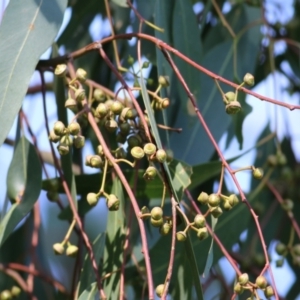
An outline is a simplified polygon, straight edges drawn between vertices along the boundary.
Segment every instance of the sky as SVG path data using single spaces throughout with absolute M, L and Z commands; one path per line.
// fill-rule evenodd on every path
M 300 117 L 300 111 L 289 111 L 285 108 L 275 107 L 267 103 L 250 96 L 248 96 L 246 101 L 253 107 L 253 111 L 246 119 L 243 125 L 243 134 L 248 137 L 244 142 L 244 146 L 243 151 L 252 148 L 261 132 L 261 130 L 269 122 L 272 129 L 275 129 L 275 119 L 278 136 L 281 138 L 288 133 L 291 134 L 297 160 L 300 161 L 300 129 L 298 121 Z M 288 83 L 287 79 L 283 75 L 276 72 L 276 73 L 269 76 L 266 80 L 255 87 L 254 91 L 260 94 L 277 99 L 285 102 L 298 104 L 299 100 L 297 95 L 291 96 L 287 93 Z M 28 114 L 30 120 L 34 120 L 31 124 L 33 130 L 38 136 L 41 150 L 49 151 L 49 147 L 48 138 L 44 128 L 44 120 L 37 117 L 42 109 L 42 105 L 39 94 L 31 96 L 27 96 L 24 101 L 23 108 Z M 283 295 L 295 278 L 286 263 L 284 269 L 273 269 L 279 293 Z M 5 145 L 1 145 L 0 152 L 1 178 L 6 178 L 7 171 L 13 154 L 12 147 Z M 102 18 L 99 15 L 94 21 L 90 28 L 90 32 L 94 40 L 98 40 L 108 32 L 108 27 L 103 22 Z M 282 14 L 277 14 L 272 11 L 272 6 L 270 6 L 270 12 L 268 17 L 272 20 L 275 16 L 282 22 L 287 22 L 293 13 L 291 9 L 292 0 L 287 0 L 285 4 Z M 45 225 L 44 230 L 48 230 L 46 225 L 49 221 L 49 215 L 58 213 L 58 210 L 42 196 L 43 214 Z M 233 163 L 237 166 L 251 165 L 255 158 L 256 153 L 255 149 Z M 230 158 L 240 154 L 238 143 L 235 139 L 225 151 L 225 157 Z M 246 172 L 241 172 L 237 175 L 242 187 L 246 192 L 249 191 L 249 181 L 251 174 Z M 6 197 L 6 184 L 5 180 L 0 180 L 0 208 Z M 56 120 L 56 109 L 54 105 L 48 105 L 50 121 L 50 127 Z M 96 217 L 105 207 L 101 204 L 90 212 L 90 218 L 97 219 Z M 61 31 L 65 27 L 70 17 L 70 10 L 67 9 Z M 14 139 L 16 127 L 16 122 L 10 132 L 8 137 Z M 35 84 L 39 82 L 38 74 L 34 74 L 32 78 L 31 84 Z M 225 148 L 226 135 L 224 135 L 219 142 L 221 148 Z M 223 269 L 230 269 L 227 262 L 223 259 L 221 265 Z M 277 45 L 276 51 L 281 51 L 286 46 L 281 43 Z M 51 103 L 51 96 L 50 92 L 47 96 L 47 104 Z M 7 0 L 2 0 L 0 7 L 0 12 Z M 86 154 L 92 151 L 91 147 L 85 149 Z M 271 248 L 272 255 L 276 255 L 274 252 L 274 243 Z M 102 223 L 97 226 L 105 226 L 105 217 Z M 55 175 L 52 168 L 49 168 L 50 174 Z M 47 78 L 48 82 L 52 80 L 50 73 Z M 45 58 L 49 55 L 49 51 L 44 54 Z M 56 264 L 53 270 L 58 273 Z M 196 11 L 200 7 L 195 7 Z M 281 278 L 285 278 L 284 283 Z M 274 118 L 276 113 L 277 119 Z M 269 1 L 273 3 L 277 1 Z M 35 105 L 31 105 L 34 101 Z

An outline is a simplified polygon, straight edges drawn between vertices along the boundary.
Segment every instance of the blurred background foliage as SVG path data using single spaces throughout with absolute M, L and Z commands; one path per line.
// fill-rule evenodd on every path
M 45 202 L 45 191 L 49 191 L 56 173 L 50 163 L 47 167 L 51 175 L 48 179 L 39 159 L 46 159 L 47 150 L 37 153 L 33 145 L 34 139 L 28 134 L 23 138 L 23 130 L 19 122 L 12 142 L 7 136 L 26 96 L 39 95 L 34 101 L 42 102 L 40 82 L 28 88 L 30 79 L 43 52 L 50 47 L 62 22 L 63 12 L 67 12 L 71 18 L 55 42 L 60 56 L 69 53 L 110 35 L 109 25 L 105 1 L 86 0 L 54 1 L 47 0 L 39 10 L 39 0 L 28 0 L 21 3 L 11 0 L 4 15 L 0 30 L 0 89 L 1 105 L 0 109 L 1 143 L 14 145 L 14 153 L 6 178 L 8 199 L 14 199 L 13 205 L 6 200 L 2 209 L 0 228 L 0 291 L 9 290 L 18 285 L 17 276 L 28 282 L 30 268 L 43 276 L 33 276 L 34 288 L 30 299 L 73 299 L 78 285 L 77 297 L 81 299 L 93 299 L 97 291 L 91 266 L 78 231 L 72 235 L 72 243 L 82 246 L 76 259 L 52 255 L 52 244 L 62 239 L 73 217 L 64 195 L 63 187 L 59 184 L 58 190 L 62 199 L 62 206 L 54 209 L 55 204 Z M 144 24 L 143 32 L 162 40 L 205 68 L 235 83 L 241 83 L 246 72 L 254 74 L 255 88 L 265 84 L 269 78 L 285 78 L 286 84 L 277 83 L 295 105 L 299 105 L 300 75 L 300 1 L 216 0 L 212 1 L 164 0 L 149 1 L 135 0 L 133 5 L 143 18 L 165 30 L 160 32 Z M 290 199 L 293 204 L 293 216 L 296 223 L 300 222 L 299 180 L 300 172 L 296 143 L 298 132 L 291 132 L 288 127 L 290 115 L 300 113 L 277 108 L 276 114 L 274 104 L 268 103 L 269 115 L 259 117 L 268 120 L 264 126 L 249 128 L 245 135 L 242 124 L 255 107 L 259 109 L 260 99 L 246 100 L 246 95 L 239 93 L 242 112 L 233 116 L 226 114 L 221 96 L 214 81 L 174 55 L 174 61 L 197 100 L 197 104 L 215 140 L 222 141 L 222 148 L 230 162 L 241 167 L 251 164 L 263 168 L 268 180 L 284 199 Z M 139 230 L 135 218 L 130 212 L 130 205 L 120 183 L 108 176 L 107 189 L 118 194 L 122 204 L 119 213 L 108 213 L 105 205 L 99 205 L 92 209 L 85 200 L 87 193 L 98 190 L 99 174 L 72 172 L 72 165 L 81 165 L 85 154 L 95 150 L 98 144 L 94 132 L 82 122 L 82 130 L 89 147 L 85 152 L 75 151 L 62 161 L 63 170 L 78 206 L 78 211 L 94 249 L 101 276 L 117 271 L 104 281 L 104 289 L 110 299 L 119 299 L 120 270 L 123 259 L 126 259 L 125 278 L 127 299 L 147 299 L 147 290 Z M 175 159 L 168 167 L 188 218 L 193 220 L 194 212 L 183 191 L 187 187 L 195 199 L 201 191 L 214 193 L 220 176 L 221 164 L 214 148 L 190 105 L 186 94 L 174 73 L 158 48 L 151 42 L 142 40 L 142 60 L 151 62 L 146 73 L 148 89 L 155 92 L 159 75 L 167 75 L 171 86 L 161 91 L 161 96 L 170 98 L 170 107 L 155 113 L 157 123 L 183 129 L 181 133 L 159 129 L 160 138 L 164 148 L 172 150 Z M 177 242 L 173 274 L 170 284 L 170 299 L 199 299 L 199 293 L 195 292 L 195 274 L 189 270 L 196 270 L 202 283 L 203 299 L 230 299 L 233 291 L 234 279 L 231 268 L 221 263 L 223 254 L 216 244 L 210 252 L 211 238 L 200 241 L 191 233 L 191 239 L 197 267 L 191 265 L 187 248 Z M 291 249 L 300 242 L 292 226 L 287 212 L 263 182 L 247 177 L 247 198 L 258 216 L 273 266 L 278 259 L 273 246 L 280 241 L 291 248 L 283 260 L 296 278 L 280 297 L 296 299 L 299 293 L 300 280 L 299 257 Z M 247 272 L 254 281 L 266 264 L 255 224 L 246 205 L 241 204 L 221 216 L 214 231 L 243 272 Z M 145 220 L 155 286 L 164 282 L 169 262 L 171 237 L 162 235 Z M 120 87 L 118 79 L 96 50 L 92 51 L 73 61 L 75 66 L 85 69 L 90 79 L 113 91 Z M 137 182 L 135 170 L 123 167 L 123 171 L 131 186 L 136 185 L 136 194 L 140 207 L 145 205 L 151 208 L 160 204 L 162 182 L 158 179 L 146 184 L 141 177 L 146 166 L 141 163 Z M 139 20 L 131 9 L 125 6 L 126 1 L 114 0 L 108 3 L 116 34 L 139 32 Z M 47 99 L 52 99 L 56 117 L 47 116 L 51 122 L 58 119 L 68 122 L 68 117 L 63 104 L 66 97 L 65 88 L 61 81 L 48 77 L 47 82 Z M 137 40 L 121 40 L 117 44 L 122 66 L 128 67 L 127 58 L 132 57 L 137 60 Z M 257 140 L 250 145 L 256 156 L 255 161 L 243 160 L 246 142 L 253 134 Z M 130 251 L 123 257 L 124 235 L 130 223 Z M 221 193 L 228 194 L 237 191 L 227 176 Z M 38 229 L 38 244 L 33 248 L 33 237 L 36 233 L 35 214 L 40 214 L 42 220 Z M 110 59 L 115 62 L 113 43 L 107 43 L 102 47 Z M 287 161 L 273 164 L 269 156 L 277 157 L 282 152 Z M 202 277 L 208 258 L 212 259 L 212 265 L 203 279 Z M 128 72 L 123 75 L 129 84 L 134 84 L 135 78 Z M 170 198 L 166 199 L 165 214 L 171 214 Z M 32 27 L 23 25 L 30 23 L 34 11 L 38 17 Z M 226 151 L 234 143 L 238 150 L 232 155 Z M 18 299 L 29 299 L 23 287 Z M 35 132 L 38 145 L 46 142 Z M 143 98 L 137 94 L 138 103 L 144 108 Z M 59 288 L 50 278 L 62 283 L 63 288 Z M 233 89 L 220 84 L 225 93 Z M 29 114 L 31 109 L 23 106 L 24 115 Z M 279 127 L 285 127 L 283 134 L 277 135 Z M 20 27 L 24 28 L 19 37 L 15 33 Z M 250 295 L 246 293 L 239 298 L 246 299 Z M 31 114 L 29 122 L 38 117 Z M 41 203 L 33 208 L 38 198 Z M 14 276 L 5 271 L 14 270 Z M 188 177 L 182 178 L 181 171 Z M 15 267 L 26 266 L 24 270 Z

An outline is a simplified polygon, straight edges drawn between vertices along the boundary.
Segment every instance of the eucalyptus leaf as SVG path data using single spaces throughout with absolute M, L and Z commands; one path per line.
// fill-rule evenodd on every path
M 4 14 L 0 29 L 0 51 L 2 59 L 0 66 L 0 123 L 1 127 L 0 138 L 0 145 L 2 144 L 9 131 L 20 108 L 31 78 L 40 57 L 52 43 L 61 25 L 63 19 L 63 15 L 67 4 L 67 0 L 25 0 L 21 2 L 11 0 Z
M 17 146 L 8 172 L 7 181 L 7 190 L 8 196 L 14 203 L 1 221 L 0 226 L 0 247 L 13 231 L 20 221 L 30 212 L 38 198 L 41 188 L 42 171 L 41 170 L 40 162 L 34 147 L 24 136 L 19 141 Z

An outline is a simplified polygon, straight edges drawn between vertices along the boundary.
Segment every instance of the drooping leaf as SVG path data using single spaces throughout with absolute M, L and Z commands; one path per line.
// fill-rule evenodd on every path
M 213 263 L 213 249 L 214 241 L 212 237 L 211 243 L 207 257 L 207 259 L 203 274 L 203 277 L 207 277 L 209 273 Z M 216 226 L 218 222 L 218 219 L 212 216 L 211 217 L 211 228 L 213 232 L 215 232 Z
M 7 179 L 7 192 L 8 196 L 14 203 L 1 221 L 0 226 L 0 246 L 2 245 L 18 224 L 30 211 L 37 200 L 41 189 L 41 179 L 42 173 L 39 159 L 34 148 L 24 136 L 19 141 L 14 154 L 13 159 L 9 168 Z
M 87 254 L 86 253 L 84 260 L 83 267 L 80 276 L 78 290 L 79 299 L 83 300 L 84 299 L 94 299 L 94 294 L 95 296 L 98 291 L 97 284 L 95 281 L 95 276 L 90 259 L 89 255 Z M 100 260 L 103 256 L 105 241 L 105 235 L 104 233 L 100 233 L 96 238 L 94 241 L 92 246 L 95 258 L 97 265 L 99 265 L 100 261 Z
M 128 7 L 127 1 L 125 0 L 110 0 L 113 2 L 118 5 L 122 7 Z
M 66 109 L 64 105 L 66 98 L 65 91 L 65 87 L 63 79 L 56 76 L 54 78 L 54 93 L 56 98 L 57 112 L 58 120 L 62 122 L 68 127 L 68 120 L 67 113 Z M 72 170 L 72 149 L 70 149 L 69 153 L 61 156 L 61 165 L 63 173 L 72 197 L 74 204 L 77 209 L 77 195 L 76 191 L 75 178 L 74 174 Z M 58 50 L 56 45 L 52 46 L 54 58 L 58 54 Z
M 67 4 L 67 0 L 27 0 L 22 2 L 14 1 L 10 1 L 3 18 L 0 28 L 0 51 L 2 59 L 0 66 L 0 123 L 1 127 L 0 138 L 0 145 L 2 144 L 9 131 L 20 108 L 28 87 L 31 76 L 40 57 L 52 43 L 61 25 L 65 9 Z
M 114 299 L 119 299 L 120 292 L 119 288 L 120 284 L 120 270 L 124 261 L 124 252 L 125 230 L 125 205 L 124 201 L 125 201 L 123 189 L 122 185 L 119 179 L 114 179 L 111 193 L 117 196 L 120 202 L 120 205 L 118 211 L 109 212 L 107 224 L 106 239 L 105 249 L 104 254 L 104 263 L 103 270 L 104 276 L 110 273 L 110 276 L 105 280 L 104 285 L 104 290 L 109 299 L 116 300 Z

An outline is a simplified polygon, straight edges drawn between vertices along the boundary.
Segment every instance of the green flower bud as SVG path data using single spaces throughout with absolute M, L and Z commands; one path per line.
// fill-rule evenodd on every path
M 153 220 L 158 220 L 162 219 L 163 215 L 163 211 L 161 207 L 157 206 L 157 207 L 152 208 L 151 213 L 151 218 L 155 219 Z
M 79 135 L 77 136 L 73 139 L 73 141 L 74 147 L 79 149 L 83 147 L 85 143 L 85 137 L 80 135 Z
M 75 98 L 77 102 L 80 102 L 85 99 L 86 96 L 85 91 L 85 90 L 81 88 L 77 88 L 79 89 L 76 89 L 75 94 Z
M 3 300 L 8 300 L 12 299 L 12 295 L 10 291 L 8 290 L 3 290 L 0 295 L 0 299 Z
M 115 115 L 119 115 L 122 111 L 124 107 L 122 103 L 120 101 L 116 100 L 112 103 L 110 110 L 111 108 L 111 110 Z
M 172 227 L 170 223 L 166 222 L 160 227 L 159 231 L 162 236 L 169 234 L 169 231 L 170 233 Z
M 156 148 L 155 144 L 151 143 L 146 143 L 144 146 L 143 151 L 144 149 L 145 154 L 150 156 L 151 155 L 155 154 L 156 150 Z
M 253 86 L 255 83 L 254 76 L 252 74 L 248 73 L 246 73 L 243 80 L 244 82 L 245 83 L 249 86 Z
M 270 298 L 275 295 L 272 287 L 271 286 L 267 286 L 264 291 L 264 293 L 266 297 L 266 298 Z
M 212 193 L 214 194 L 210 194 L 208 199 L 208 203 L 211 207 L 215 207 L 219 206 L 220 202 L 220 196 L 216 194 Z
M 222 210 L 219 206 L 216 207 L 211 208 L 211 209 L 210 211 L 212 215 L 216 218 L 217 218 L 222 215 L 223 211 Z
M 159 81 L 159 83 L 162 87 L 166 87 L 169 86 L 169 78 L 166 76 L 159 76 L 158 83 Z
M 68 98 L 65 102 L 65 107 L 68 108 L 75 113 L 76 112 L 78 111 L 77 102 L 72 98 Z
M 104 92 L 103 91 L 103 90 L 97 88 L 95 89 L 94 89 L 93 93 L 93 97 L 94 97 L 96 101 L 100 102 L 104 102 L 106 98 L 106 96 Z
M 265 277 L 263 276 L 259 276 L 257 277 L 255 282 L 258 287 L 258 288 L 262 289 L 266 288 L 267 284 L 267 281 Z
M 200 214 L 197 214 L 194 219 L 194 221 L 195 227 L 200 228 L 205 227 L 206 221 L 204 216 Z
M 53 243 L 53 248 L 54 252 L 56 255 L 60 255 L 64 253 L 65 250 L 63 244 L 59 243 L 55 243 L 54 245 Z
M 55 69 L 54 72 L 55 75 L 59 77 L 61 77 L 65 76 L 65 75 L 67 71 L 67 65 L 65 64 L 58 64 Z
M 76 257 L 76 256 L 78 252 L 78 247 L 74 245 L 69 245 L 66 250 L 66 255 L 70 257 Z
M 95 193 L 88 193 L 87 196 L 87 203 L 88 201 L 89 205 L 94 206 L 98 203 L 99 200 L 99 196 Z
M 21 289 L 17 286 L 14 285 L 11 289 L 11 293 L 13 297 L 16 297 L 20 295 L 21 291 Z
M 164 284 L 161 284 L 157 286 L 155 290 L 156 293 L 158 297 L 161 297 L 163 294 L 164 288 Z
M 201 204 L 206 205 L 208 204 L 209 197 L 207 193 L 203 192 L 201 192 L 197 199 L 197 202 L 198 200 Z
M 226 105 L 225 109 L 227 114 L 234 114 L 238 113 L 241 109 L 241 104 L 237 101 L 234 101 L 230 102 L 230 103 Z
M 152 225 L 152 226 L 156 227 L 160 227 L 162 226 L 164 221 L 163 218 L 162 218 L 158 220 L 156 220 L 151 217 L 150 220 L 150 221 Z
M 256 179 L 260 179 L 262 178 L 264 173 L 262 169 L 260 168 L 254 168 L 253 172 L 252 173 L 254 178 Z
M 143 176 L 144 179 L 148 181 L 152 180 L 156 177 L 157 173 L 157 171 L 155 167 L 151 166 L 149 166 L 146 170 Z
M 208 231 L 206 227 L 202 227 L 204 228 L 199 228 L 197 231 L 197 236 L 199 240 L 203 240 L 208 237 Z
M 116 211 L 118 210 L 120 205 L 120 201 L 117 197 L 116 195 L 112 194 L 110 194 L 107 199 L 107 206 L 110 211 Z
M 243 293 L 244 292 L 244 288 L 243 287 L 240 283 L 236 283 L 234 287 L 234 292 L 239 295 Z
M 61 154 L 59 155 L 65 155 L 69 153 L 69 146 L 68 146 L 65 144 L 59 144 L 57 148 L 59 153 Z
M 138 146 L 136 146 L 132 148 L 130 152 L 131 152 L 131 154 L 135 159 L 139 160 L 143 158 L 145 154 L 143 149 L 140 147 Z
M 87 73 L 84 69 L 80 68 L 78 68 L 76 72 L 76 76 L 77 80 L 81 82 L 82 83 L 84 83 L 86 81 L 87 77 Z
M 65 134 L 65 124 L 64 126 L 63 122 L 59 121 L 56 121 L 54 124 L 53 130 L 55 135 L 57 136 L 61 136 Z
M 156 153 L 156 156 L 155 156 L 158 161 L 158 162 L 162 163 L 166 161 L 167 155 L 165 150 L 163 149 L 158 149 Z
M 55 134 L 54 131 L 55 130 L 51 130 L 49 135 L 49 139 L 50 141 L 55 143 L 59 141 L 61 137 Z
M 69 124 L 68 129 L 70 134 L 74 136 L 79 134 L 80 130 L 80 127 L 79 123 L 75 122 L 71 122 L 73 123 Z
M 238 278 L 238 282 L 242 285 L 246 285 L 249 281 L 249 275 L 246 273 L 241 274 Z
M 187 238 L 187 236 L 185 232 L 184 231 L 180 231 L 176 233 L 176 237 L 178 241 L 182 242 L 186 240 Z
M 284 244 L 280 242 L 278 243 L 277 244 L 275 249 L 278 255 L 285 255 L 287 252 L 287 246 Z
M 231 102 L 235 101 L 236 93 L 231 91 L 228 92 L 224 94 L 225 99 L 224 100 L 225 104 L 229 104 Z

